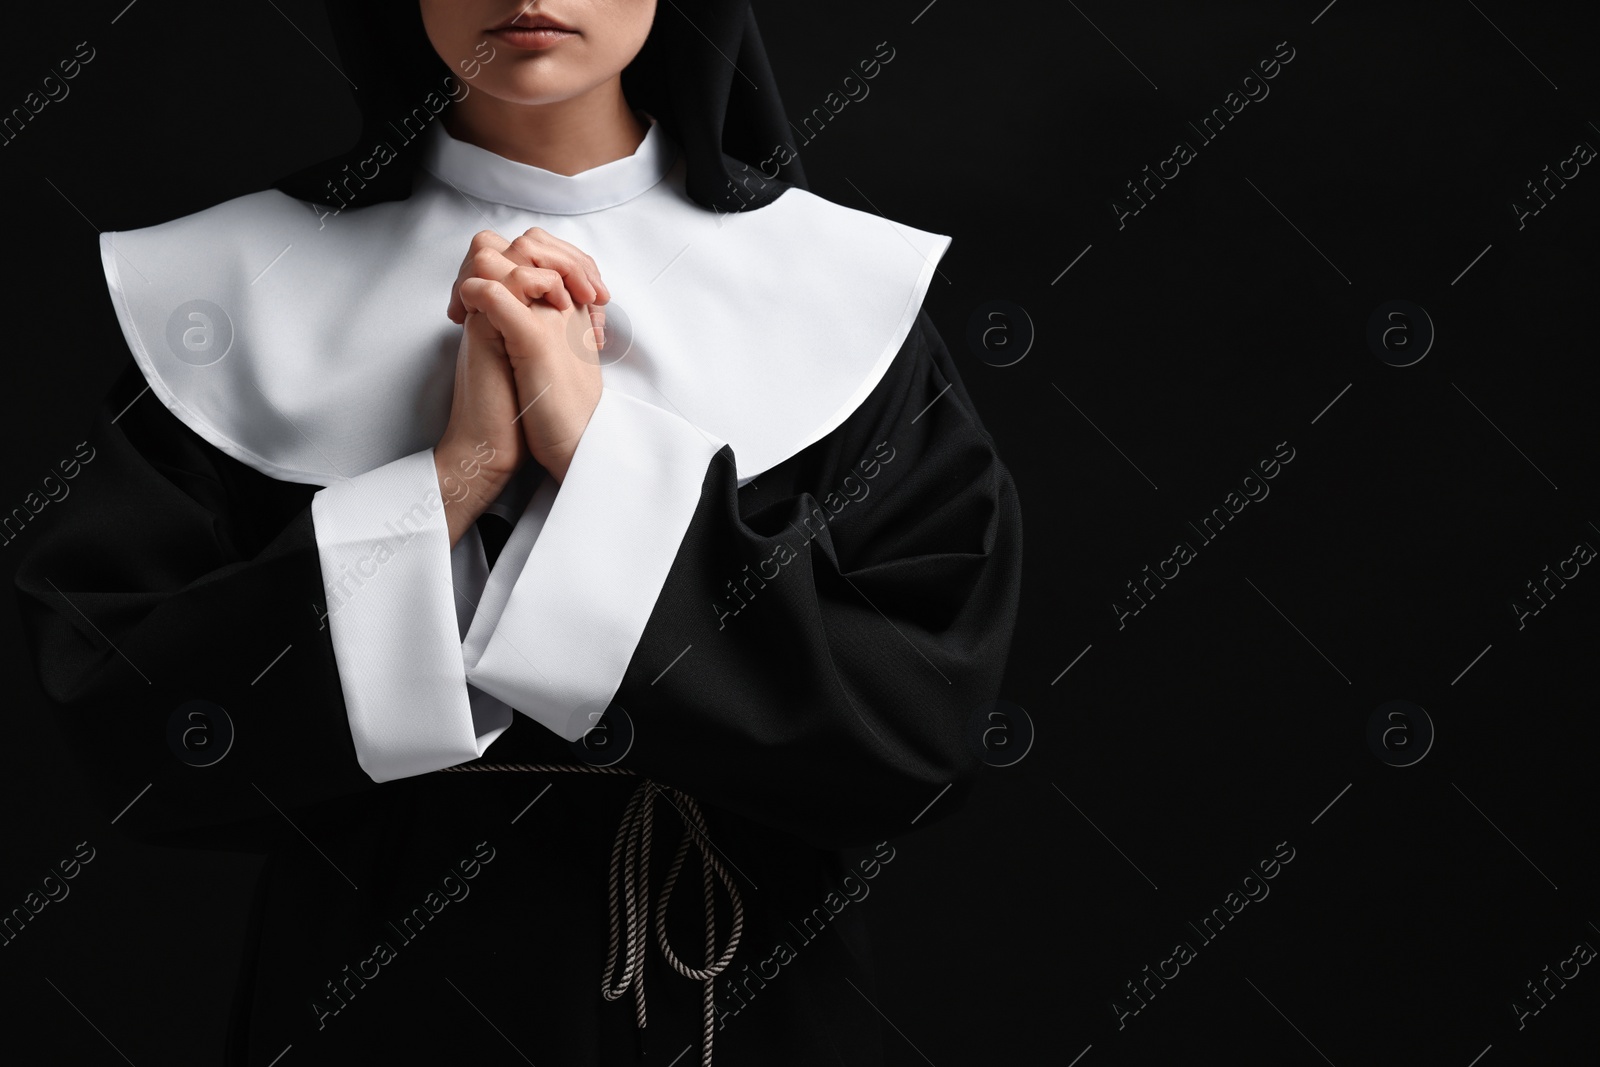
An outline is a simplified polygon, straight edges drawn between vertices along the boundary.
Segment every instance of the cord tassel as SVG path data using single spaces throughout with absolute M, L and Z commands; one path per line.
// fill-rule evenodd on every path
M 729 966 L 741 939 L 743 923 L 742 896 L 730 874 L 714 853 L 703 812 L 694 797 L 644 778 L 627 801 L 613 846 L 608 879 L 609 939 L 601 993 L 607 1001 L 616 1001 L 633 988 L 638 1029 L 642 1031 L 648 1023 L 644 984 L 646 940 L 642 925 L 649 917 L 649 866 L 652 847 L 655 800 L 659 795 L 675 806 L 686 828 L 667 872 L 654 915 L 657 942 L 669 965 L 683 977 L 703 982 L 703 1020 L 702 1067 L 711 1067 L 715 1020 L 714 979 Z M 670 945 L 666 931 L 667 907 L 692 842 L 700 851 L 706 917 L 705 966 L 695 969 L 684 963 Z M 452 766 L 443 771 L 580 772 L 634 774 L 626 769 L 578 764 L 476 764 Z M 727 945 L 719 955 L 716 946 L 714 877 L 720 879 L 727 893 L 732 911 L 732 926 Z M 623 961 L 621 974 L 614 978 L 620 954 Z

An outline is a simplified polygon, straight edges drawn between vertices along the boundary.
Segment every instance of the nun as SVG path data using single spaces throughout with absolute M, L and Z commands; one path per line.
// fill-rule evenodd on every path
M 971 791 L 1014 631 L 1022 558 L 1016 488 L 923 305 L 950 238 L 821 199 L 807 185 L 748 0 L 328 0 L 339 69 L 355 87 L 363 128 L 351 151 L 259 191 L 156 226 L 99 235 L 106 288 L 81 328 L 130 357 L 87 434 L 95 456 L 20 568 L 17 585 L 39 682 L 99 804 L 137 841 L 242 856 L 252 890 L 224 941 L 238 968 L 214 978 L 231 1003 L 225 1063 L 508 1061 L 509 1050 L 537 1065 L 748 1064 L 881 1064 L 886 1027 L 865 923 L 874 880 L 894 881 L 895 838 L 953 812 Z

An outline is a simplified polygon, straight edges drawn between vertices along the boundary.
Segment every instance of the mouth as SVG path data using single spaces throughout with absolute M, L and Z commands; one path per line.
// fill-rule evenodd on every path
M 486 31 L 514 47 L 541 49 L 580 35 L 576 30 L 558 20 L 543 14 L 531 14 L 525 10 Z

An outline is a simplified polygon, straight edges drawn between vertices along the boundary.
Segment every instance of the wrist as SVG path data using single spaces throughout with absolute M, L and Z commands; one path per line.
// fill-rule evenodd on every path
M 434 463 L 452 548 L 495 498 L 499 496 L 509 482 L 509 475 L 487 465 L 486 461 L 493 453 L 492 449 L 486 454 L 482 446 L 464 449 L 450 442 L 442 441 L 433 451 Z
M 583 417 L 582 421 L 569 436 L 556 444 L 545 444 L 536 453 L 530 443 L 530 453 L 558 485 L 563 483 L 577 451 L 581 444 L 582 437 L 592 419 L 598 400 Z
M 552 479 L 558 486 L 564 481 L 571 462 L 571 454 L 569 453 L 557 458 L 548 458 L 541 464 Z

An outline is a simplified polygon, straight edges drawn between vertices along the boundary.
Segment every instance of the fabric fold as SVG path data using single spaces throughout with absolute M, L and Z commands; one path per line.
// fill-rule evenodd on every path
M 475 530 L 451 547 L 432 449 L 425 449 L 318 491 L 312 498 L 312 514 L 327 599 L 326 617 L 359 763 L 378 782 L 425 773 L 479 756 L 511 723 L 510 709 L 469 692 L 459 643 L 489 575 Z
M 698 504 L 709 464 L 723 444 L 679 416 L 607 387 L 590 420 L 559 491 L 548 481 L 534 494 L 498 561 L 463 647 L 469 681 L 569 741 L 577 739 L 600 718 L 620 684 Z

